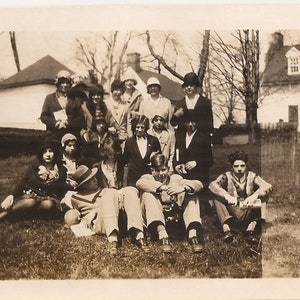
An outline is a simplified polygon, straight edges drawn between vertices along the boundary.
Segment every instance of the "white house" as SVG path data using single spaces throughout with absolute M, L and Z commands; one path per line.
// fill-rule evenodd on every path
M 280 119 L 285 122 L 293 121 L 294 122 L 299 120 L 300 107 L 300 45 L 284 45 L 284 36 L 280 33 L 277 32 L 273 34 L 273 41 L 271 44 L 266 57 L 266 67 L 263 74 L 261 93 L 263 100 L 261 105 L 258 110 L 258 123 L 274 123 L 279 121 Z
M 54 82 L 57 74 L 60 70 L 67 70 L 72 74 L 74 72 L 56 60 L 52 57 L 48 55 L 14 75 L 0 82 L 0 127 L 22 128 L 31 129 L 45 129 L 45 125 L 39 120 L 41 110 L 45 97 L 56 90 Z

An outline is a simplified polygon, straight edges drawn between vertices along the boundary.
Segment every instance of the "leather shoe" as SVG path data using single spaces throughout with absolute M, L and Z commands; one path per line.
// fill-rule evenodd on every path
M 137 240 L 136 243 L 136 244 L 138 247 L 139 248 L 143 251 L 147 253 L 148 252 L 150 252 L 150 250 L 144 238 L 141 238 Z
M 192 237 L 194 238 L 189 238 L 188 241 L 191 246 L 192 251 L 196 253 L 202 252 L 204 248 L 204 245 L 199 243 L 197 237 Z
M 159 240 L 160 242 L 160 246 L 163 253 L 171 253 L 172 251 L 172 249 L 168 238 L 163 238 Z
M 259 242 L 258 240 L 255 236 L 253 231 L 246 231 L 246 241 L 250 244 L 258 244 Z
M 232 231 L 226 231 L 225 233 L 224 231 L 223 241 L 228 244 L 232 242 L 233 240 L 233 236 L 231 232 Z
M 118 251 L 118 243 L 115 241 L 111 242 L 109 242 L 109 253 L 112 255 L 117 255 Z

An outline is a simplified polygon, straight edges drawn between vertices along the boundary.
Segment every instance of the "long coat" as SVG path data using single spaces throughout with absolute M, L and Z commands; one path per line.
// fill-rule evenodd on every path
M 209 176 L 209 168 L 212 164 L 212 154 L 210 140 L 199 130 L 196 131 L 188 147 L 186 149 L 186 131 L 183 130 L 176 133 L 176 138 L 174 162 L 174 167 L 179 164 L 185 164 L 190 161 L 196 161 L 196 167 L 190 170 L 184 177 L 188 179 L 196 179 L 201 181 L 205 186 L 208 184 Z
M 56 121 L 54 113 L 63 110 L 57 99 L 56 92 L 51 94 L 47 95 L 45 99 L 43 104 L 40 118 L 42 122 L 46 125 L 46 129 L 50 131 L 55 132 L 60 139 L 65 133 L 70 132 L 74 134 L 79 137 L 79 133 L 81 129 L 86 127 L 86 123 L 83 111 L 81 105 L 80 99 L 76 98 L 77 99 L 72 99 L 68 98 L 67 105 L 65 111 L 68 118 L 68 123 L 67 128 L 59 130 L 55 127 Z
M 212 106 L 211 101 L 207 98 L 203 96 L 199 95 L 199 97 L 196 103 L 194 108 L 194 112 L 197 117 L 198 122 L 198 130 L 203 133 L 210 137 L 210 134 L 213 133 L 213 117 Z M 188 109 L 187 107 L 185 98 L 179 100 L 177 104 L 174 112 L 175 112 L 179 109 L 182 108 L 184 113 L 182 117 L 176 117 L 174 114 L 171 119 L 171 125 L 174 126 L 178 125 L 178 130 L 180 130 L 184 128 L 184 117 Z
M 156 152 L 161 152 L 160 144 L 157 138 L 151 135 L 147 134 L 146 139 L 147 137 L 147 149 L 146 154 L 144 158 L 142 157 L 137 144 L 136 136 L 133 136 L 127 139 L 125 143 L 124 153 L 122 159 L 124 164 L 128 163 L 128 170 L 127 185 L 131 186 L 135 186 L 138 179 L 143 175 L 151 172 L 150 165 L 150 157 L 151 153 Z

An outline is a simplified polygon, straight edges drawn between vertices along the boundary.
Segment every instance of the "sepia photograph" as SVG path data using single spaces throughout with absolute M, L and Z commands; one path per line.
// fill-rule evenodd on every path
M 296 287 L 299 283 L 300 150 L 299 141 L 300 69 L 300 24 L 297 20 L 300 5 L 194 5 L 82 5 L 0 7 L 0 286 L 5 299 L 51 299 L 59 297 L 77 299 L 201 299 L 300 299 Z

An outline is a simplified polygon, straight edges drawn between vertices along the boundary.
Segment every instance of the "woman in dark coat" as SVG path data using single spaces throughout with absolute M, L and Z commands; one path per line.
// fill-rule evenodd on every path
M 206 188 L 209 182 L 209 168 L 213 165 L 212 146 L 211 148 L 213 129 L 214 131 L 213 122 L 212 102 L 207 98 L 199 94 L 199 89 L 200 85 L 198 77 L 195 73 L 191 72 L 184 75 L 184 81 L 182 85 L 186 95 L 183 99 L 179 101 L 175 109 L 173 117 L 171 119 L 171 126 L 177 126 L 177 149 L 181 149 L 181 157 L 185 157 L 190 160 L 196 159 L 197 165 L 194 170 L 191 170 L 189 176 L 196 176 L 199 181 L 200 179 Z M 187 126 L 186 122 L 191 120 L 195 121 L 196 131 L 194 140 L 188 148 L 183 151 L 185 143 L 185 137 L 187 130 Z
M 81 129 L 86 127 L 86 119 L 82 107 L 83 102 L 87 99 L 86 95 L 80 89 L 76 88 L 71 89 L 71 82 L 70 73 L 66 71 L 61 71 L 57 74 L 56 83 L 57 88 L 56 92 L 47 95 L 44 101 L 42 108 L 40 119 L 46 126 L 46 130 L 52 132 L 59 142 L 63 135 L 69 132 L 78 137 Z

